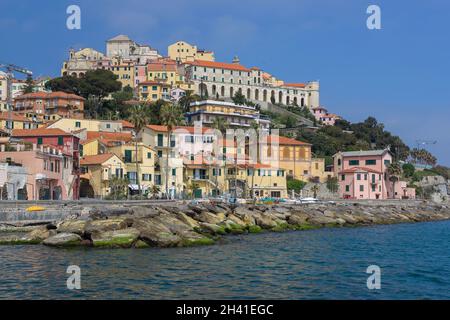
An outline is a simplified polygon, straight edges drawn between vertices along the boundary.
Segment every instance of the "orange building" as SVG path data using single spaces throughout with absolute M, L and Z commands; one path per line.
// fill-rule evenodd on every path
M 30 93 L 19 96 L 15 98 L 15 111 L 21 113 L 31 113 L 49 115 L 57 114 L 62 117 L 79 118 L 83 118 L 83 115 L 85 99 L 80 96 L 63 92 L 53 92 L 49 93 L 43 92 L 37 92 L 35 93 Z

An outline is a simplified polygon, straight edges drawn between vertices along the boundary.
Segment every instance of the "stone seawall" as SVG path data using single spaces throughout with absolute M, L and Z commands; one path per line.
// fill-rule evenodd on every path
M 61 208 L 65 213 L 55 220 L 53 214 L 43 212 L 33 212 L 28 216 L 22 216 L 23 220 L 13 221 L 12 216 L 8 216 L 8 222 L 0 222 L 0 244 L 8 245 L 19 244 L 41 244 L 57 247 L 79 246 L 121 248 L 172 247 L 213 244 L 228 234 L 257 233 L 267 231 L 278 232 L 290 230 L 306 230 L 327 227 L 346 227 L 442 220 L 450 219 L 450 207 L 424 202 L 343 202 L 336 203 L 299 205 L 242 205 L 236 208 L 223 204 L 204 203 L 195 205 L 170 202 L 159 204 L 130 203 L 103 205 L 87 207 L 78 206 Z M 46 219 L 29 219 L 41 216 Z

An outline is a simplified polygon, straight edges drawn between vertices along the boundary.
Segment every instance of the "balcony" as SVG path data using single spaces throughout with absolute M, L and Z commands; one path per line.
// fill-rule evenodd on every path
M 209 180 L 209 175 L 193 175 L 195 176 L 191 176 L 190 178 L 195 181 L 200 181 Z

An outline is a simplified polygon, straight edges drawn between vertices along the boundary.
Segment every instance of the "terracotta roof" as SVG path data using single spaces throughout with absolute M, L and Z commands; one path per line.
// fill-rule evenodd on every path
M 369 172 L 373 173 L 382 174 L 382 172 L 380 171 L 365 167 L 355 167 L 351 168 L 348 169 L 344 170 L 343 170 L 339 172 L 340 174 L 345 173 L 365 172 Z
M 72 134 L 57 128 L 50 128 L 52 129 L 44 128 L 40 128 L 36 129 L 14 129 L 12 132 L 12 136 L 15 137 L 46 136 L 72 136 Z
M 286 87 L 290 87 L 305 88 L 306 85 L 303 83 L 284 83 L 283 86 Z
M 148 64 L 147 65 L 147 70 L 150 71 L 176 71 L 176 65 L 167 63 L 150 63 Z
M 92 139 L 95 138 L 105 139 L 119 141 L 123 141 L 127 142 L 132 140 L 132 136 L 131 132 L 108 132 L 98 131 L 100 132 L 94 131 L 88 131 L 87 134 L 86 140 Z
M 163 83 L 155 81 L 144 81 L 146 82 L 141 82 L 140 81 L 139 86 L 144 85 L 158 85 L 170 87 L 171 85 L 167 83 Z
M 86 99 L 82 97 L 74 94 L 58 91 L 56 92 L 49 92 L 51 93 L 45 92 L 38 92 L 30 93 L 19 96 L 15 98 L 15 100 L 36 99 L 52 99 L 56 98 L 69 99 L 85 100 Z
M 216 62 L 200 60 L 195 60 L 192 62 L 188 62 L 185 64 L 196 66 L 213 68 L 224 69 L 242 71 L 248 72 L 251 70 L 239 64 L 231 63 Z
M 90 156 L 86 156 L 80 159 L 80 165 L 97 165 L 101 164 L 105 162 L 115 155 L 111 153 L 106 153 L 104 154 L 94 155 Z
M 11 119 L 14 121 L 31 122 L 31 120 L 20 114 L 19 113 L 11 112 Z M 9 120 L 9 113 L 7 112 L 0 112 L 0 120 Z
M 121 120 L 122 126 L 124 128 L 134 128 L 134 125 L 130 122 L 126 120 Z
M 166 132 L 168 131 L 167 126 L 159 125 L 147 125 L 146 127 L 154 131 L 161 132 Z M 173 129 L 174 130 L 178 130 L 176 129 L 184 130 L 191 134 L 194 134 L 195 132 L 195 127 L 191 126 L 178 126 Z M 208 133 L 208 132 L 212 134 L 214 133 L 214 129 L 206 127 L 202 127 L 202 132 L 200 133 Z
M 311 145 L 311 144 L 301 141 L 282 136 L 268 136 L 267 141 L 267 143 L 272 143 L 272 141 L 275 143 L 278 137 L 278 144 L 281 145 L 300 145 L 307 146 Z

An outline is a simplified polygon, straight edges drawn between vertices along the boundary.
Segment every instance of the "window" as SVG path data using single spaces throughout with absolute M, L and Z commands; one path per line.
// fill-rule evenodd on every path
M 358 173 L 357 176 L 357 180 L 361 180 L 361 174 Z
M 160 159 L 163 155 L 162 151 L 160 149 L 158 152 L 158 157 L 160 157 Z
M 360 185 L 360 189 L 359 187 L 361 193 L 362 192 L 364 191 L 364 185 Z
M 172 176 L 176 176 L 176 169 L 172 169 Z
M 142 181 L 151 181 L 152 179 L 152 175 L 150 174 L 142 174 Z
M 58 136 L 58 145 L 64 145 L 64 140 L 62 136 Z
M 42 145 L 43 143 L 43 138 L 42 137 L 38 137 L 37 139 L 37 143 L 38 145 Z
M 345 191 L 348 192 L 350 191 L 350 186 L 348 185 L 345 186 Z
M 125 157 L 124 161 L 127 163 L 131 163 L 132 161 L 132 151 L 130 150 L 125 150 L 125 155 L 124 159 Z
M 358 166 L 359 164 L 359 160 L 349 160 L 349 165 L 352 166 Z
M 365 165 L 376 165 L 376 160 L 374 159 L 369 159 L 365 161 Z
M 81 122 L 77 121 L 76 123 L 75 121 L 75 127 L 77 128 L 81 128 Z
M 343 175 L 345 174 L 341 175 L 341 181 L 344 181 L 345 179 L 345 175 Z
M 147 159 L 151 159 L 152 158 L 152 154 L 153 153 L 149 152 L 147 154 Z
M 389 160 L 384 160 L 384 163 L 386 166 L 390 164 L 392 162 Z
M 162 147 L 163 145 L 163 138 L 164 138 L 163 134 L 158 134 L 158 147 Z

